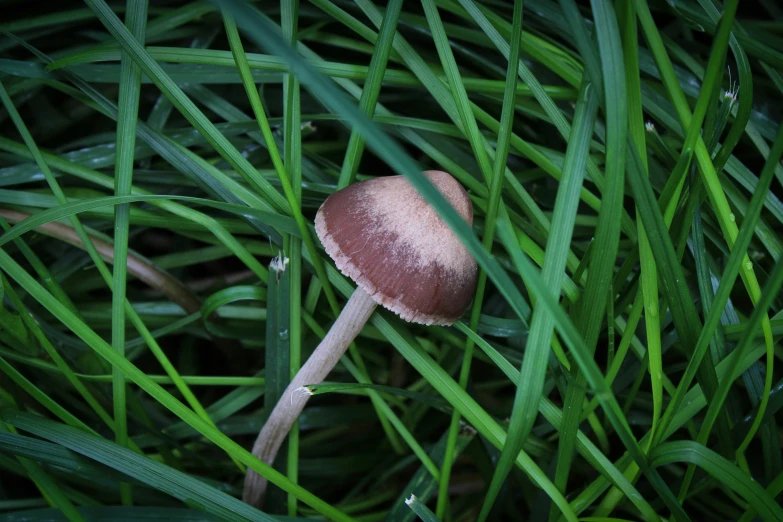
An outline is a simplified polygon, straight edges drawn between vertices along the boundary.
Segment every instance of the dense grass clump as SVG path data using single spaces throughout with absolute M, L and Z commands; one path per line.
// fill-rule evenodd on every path
M 87 0 L 81 3 L 4 1 L 0 46 L 0 520 L 276 520 L 395 521 L 782 520 L 783 458 L 780 427 L 783 254 L 783 125 L 783 9 L 773 0 L 591 0 L 403 0 L 207 1 Z M 247 451 L 290 379 L 332 324 L 354 288 L 327 257 L 313 230 L 314 213 L 329 194 L 359 180 L 397 174 L 406 176 L 456 233 L 479 263 L 479 279 L 472 307 L 453 327 L 411 325 L 379 309 L 327 381 L 318 387 L 272 468 Z M 474 204 L 474 226 L 468 227 L 420 172 L 427 169 L 447 170 L 465 187 Z M 273 483 L 262 511 L 240 501 L 247 466 Z

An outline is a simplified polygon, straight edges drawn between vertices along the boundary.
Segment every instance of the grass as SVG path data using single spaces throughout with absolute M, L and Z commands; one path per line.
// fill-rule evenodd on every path
M 377 3 L 367 0 L 159 2 L 86 0 L 86 7 L 58 5 L 42 16 L 18 2 L 6 8 L 0 50 L 0 520 L 297 520 L 378 521 L 569 520 L 782 520 L 783 456 L 780 441 L 783 251 L 781 77 L 783 62 L 782 14 L 774 2 L 700 1 L 447 0 Z M 326 196 L 356 181 L 393 173 L 406 176 L 464 242 L 480 266 L 473 307 L 452 327 L 422 327 L 379 310 L 308 405 L 274 466 L 266 466 L 247 452 L 270 407 L 333 321 L 353 289 L 321 249 L 311 221 Z M 463 184 L 475 205 L 473 228 L 463 222 L 419 171 L 445 169 Z M 262 513 L 238 500 L 248 466 L 274 484 Z

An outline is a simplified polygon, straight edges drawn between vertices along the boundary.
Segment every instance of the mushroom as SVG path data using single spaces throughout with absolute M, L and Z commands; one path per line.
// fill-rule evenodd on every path
M 397 314 L 406 321 L 428 325 L 450 325 L 463 314 L 471 302 L 475 287 L 477 272 L 475 260 L 453 232 L 411 184 L 402 175 L 376 178 L 354 184 L 329 196 L 318 210 L 315 221 L 316 233 L 338 269 L 357 284 L 357 288 L 325 337 L 296 375 L 271 413 L 255 442 L 251 453 L 271 466 L 284 439 L 309 398 L 304 386 L 321 383 L 360 332 L 378 304 Z M 466 222 L 472 224 L 473 213 L 471 201 L 463 188 L 450 174 L 440 171 L 424 171 L 425 175 Z M 249 468 L 245 480 L 243 501 L 259 507 L 262 502 L 268 481 Z

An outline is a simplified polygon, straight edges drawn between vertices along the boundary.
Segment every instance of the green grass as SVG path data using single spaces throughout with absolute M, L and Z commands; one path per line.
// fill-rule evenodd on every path
M 87 0 L 85 7 L 54 6 L 40 17 L 18 2 L 5 7 L 0 46 L 0 520 L 303 520 L 372 521 L 783 520 L 783 459 L 780 438 L 783 255 L 783 117 L 783 13 L 774 2 L 606 0 L 431 0 L 379 3 L 368 0 L 158 2 Z M 392 173 L 406 176 L 459 236 L 479 263 L 479 282 L 472 307 L 452 328 L 415 326 L 379 310 L 306 408 L 274 466 L 265 466 L 248 452 L 269 408 L 329 327 L 355 287 L 333 267 L 314 234 L 314 213 L 329 193 L 355 182 Z M 463 222 L 419 171 L 446 169 L 467 189 L 475 207 L 473 228 Z M 239 501 L 246 467 L 267 477 L 273 486 L 262 512 Z

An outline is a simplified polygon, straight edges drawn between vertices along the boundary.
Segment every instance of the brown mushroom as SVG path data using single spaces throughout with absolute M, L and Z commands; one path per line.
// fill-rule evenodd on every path
M 316 233 L 338 269 L 358 284 L 356 289 L 329 332 L 294 378 L 273 410 L 255 442 L 252 453 L 271 466 L 284 439 L 309 398 L 308 393 L 295 393 L 306 385 L 321 383 L 336 364 L 379 304 L 408 321 L 428 325 L 450 325 L 463 314 L 471 302 L 475 287 L 477 268 L 475 261 L 459 239 L 410 183 L 402 175 L 372 179 L 354 184 L 329 196 L 317 213 L 315 223 Z M 426 170 L 425 175 L 466 222 L 472 224 L 472 204 L 463 187 L 447 172 Z M 248 468 L 242 500 L 260 508 L 268 481 Z

